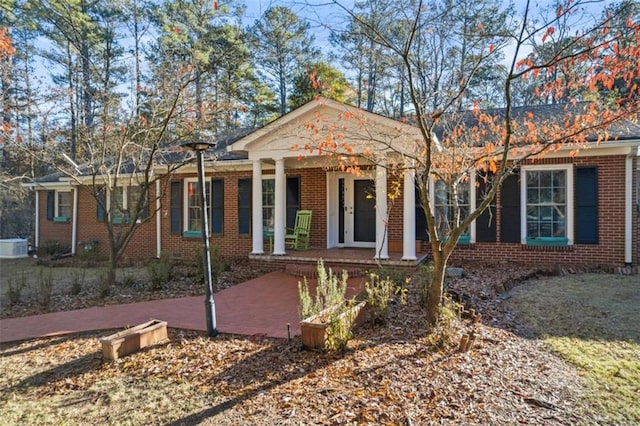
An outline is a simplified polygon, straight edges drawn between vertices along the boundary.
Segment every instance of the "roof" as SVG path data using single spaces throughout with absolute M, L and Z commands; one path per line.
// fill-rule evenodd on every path
M 577 117 L 584 114 L 587 109 L 592 108 L 594 104 L 587 102 L 572 104 L 563 103 L 553 104 L 547 104 L 513 107 L 511 111 L 512 120 L 517 124 L 523 125 L 528 121 L 536 127 L 553 124 L 562 126 L 565 120 L 571 117 Z M 629 120 L 618 120 L 611 124 L 607 130 L 609 141 L 618 140 L 640 140 L 640 126 Z M 457 114 L 450 114 L 443 117 L 443 122 L 450 121 L 468 128 L 476 129 L 484 127 L 478 121 L 479 114 L 475 111 L 468 110 Z M 504 120 L 506 112 L 505 108 L 479 110 L 484 115 L 492 117 L 498 120 Z M 436 133 L 438 137 L 444 140 L 447 126 L 442 124 L 436 127 Z M 587 141 L 592 142 L 598 140 L 598 136 L 595 132 L 587 136 Z

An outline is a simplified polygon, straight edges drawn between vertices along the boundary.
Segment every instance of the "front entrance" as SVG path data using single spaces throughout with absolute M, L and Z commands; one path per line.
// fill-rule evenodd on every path
M 329 179 L 334 182 L 333 198 L 335 202 L 330 202 L 330 209 L 333 208 L 337 217 L 337 223 L 334 229 L 334 235 L 338 237 L 329 239 L 336 242 L 332 245 L 347 247 L 375 247 L 376 225 L 375 194 L 375 182 L 369 178 L 340 174 L 335 180 Z

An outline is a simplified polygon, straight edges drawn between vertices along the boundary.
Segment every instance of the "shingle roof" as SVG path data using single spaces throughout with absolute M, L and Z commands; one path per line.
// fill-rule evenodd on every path
M 577 116 L 583 114 L 586 108 L 590 106 L 590 103 L 585 102 L 573 105 L 569 104 L 548 104 L 514 107 L 511 111 L 511 117 L 516 124 L 521 124 L 527 121 L 533 122 L 534 125 L 539 126 L 546 124 L 552 124 L 561 125 L 568 116 Z M 609 140 L 619 140 L 640 139 L 640 126 L 628 120 L 619 120 L 610 125 L 608 129 Z M 446 123 L 447 120 L 462 124 L 468 128 L 482 128 L 478 121 L 478 114 L 471 111 L 464 111 L 458 114 L 454 114 L 443 117 L 442 121 Z M 501 121 L 505 118 L 506 108 L 484 109 L 480 112 Z M 446 136 L 447 125 L 440 125 L 436 127 L 436 135 L 442 139 Z M 587 141 L 594 141 L 598 138 L 595 133 L 587 136 Z

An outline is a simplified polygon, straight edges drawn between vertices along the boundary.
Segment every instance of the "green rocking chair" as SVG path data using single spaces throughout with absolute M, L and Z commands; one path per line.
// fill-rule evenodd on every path
M 291 248 L 297 250 L 305 250 L 309 249 L 310 237 L 310 230 L 312 211 L 308 210 L 297 210 L 294 229 L 288 228 L 285 237 L 285 244 L 287 248 Z

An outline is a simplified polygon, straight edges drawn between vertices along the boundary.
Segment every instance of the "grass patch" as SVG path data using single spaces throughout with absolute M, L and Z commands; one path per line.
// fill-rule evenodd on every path
M 540 336 L 561 357 L 576 366 L 589 383 L 589 390 L 586 396 L 587 402 L 605 413 L 614 424 L 640 424 L 640 406 L 637 402 L 640 394 L 640 328 L 638 324 L 640 317 L 640 280 L 637 276 L 589 275 L 557 277 L 531 282 L 513 289 L 508 305 L 536 336 Z

